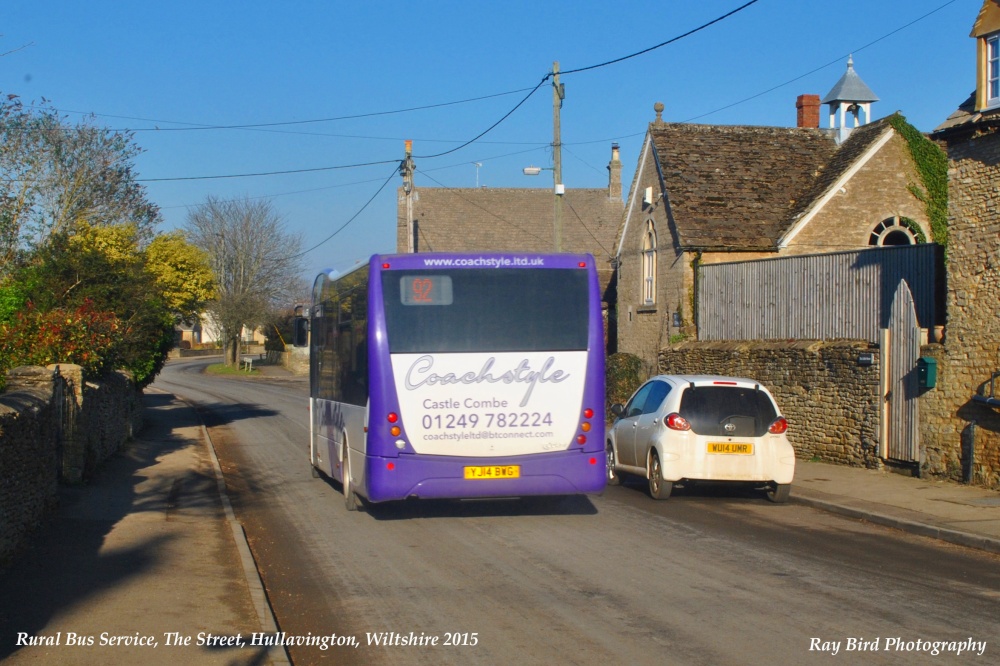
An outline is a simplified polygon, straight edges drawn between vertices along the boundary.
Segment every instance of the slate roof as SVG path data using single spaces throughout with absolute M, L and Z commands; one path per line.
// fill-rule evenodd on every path
M 872 90 L 865 84 L 853 68 L 853 59 L 849 59 L 846 72 L 826 96 L 822 100 L 822 104 L 845 101 L 854 102 L 874 102 L 879 100 Z
M 807 128 L 673 124 L 651 124 L 650 131 L 681 248 L 687 250 L 720 251 L 774 251 L 781 237 L 794 223 L 865 151 L 888 128 L 888 118 L 853 129 L 848 139 L 838 148 L 835 131 Z
M 418 230 L 418 252 L 506 251 L 551 252 L 554 247 L 554 196 L 551 189 L 502 188 L 415 188 L 413 210 Z M 607 188 L 583 189 L 567 188 L 563 200 L 562 227 L 562 250 L 568 252 L 592 253 L 597 261 L 603 289 L 607 288 L 613 275 L 610 263 L 615 235 L 621 220 L 624 204 L 621 199 L 611 197 Z M 400 202 L 404 194 L 399 189 Z
M 788 226 L 791 212 L 804 192 L 808 190 L 837 150 L 834 137 L 820 129 L 682 124 L 669 123 L 651 127 L 650 131 L 681 248 L 687 249 L 716 250 L 770 250 Z
M 974 91 L 950 116 L 932 132 L 936 135 L 940 134 L 946 135 L 956 130 L 969 129 L 985 125 L 996 126 L 1000 121 L 1000 108 L 987 109 L 982 111 L 976 111 L 976 95 Z

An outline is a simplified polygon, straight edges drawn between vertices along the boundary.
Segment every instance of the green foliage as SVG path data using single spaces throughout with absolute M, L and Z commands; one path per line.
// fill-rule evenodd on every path
M 625 403 L 646 377 L 642 361 L 638 356 L 626 353 L 616 353 L 609 356 L 606 361 L 606 385 L 607 405 L 618 403 Z
M 266 324 L 264 328 L 265 332 L 265 342 L 264 347 L 266 351 L 276 351 L 281 352 L 285 351 L 287 346 L 291 346 L 294 339 L 294 323 L 295 317 L 292 312 L 287 311 L 275 315 L 270 323 Z
M 151 382 L 162 367 L 173 344 L 175 316 L 168 303 L 165 288 L 148 268 L 146 254 L 140 247 L 138 227 L 130 224 L 97 227 L 81 222 L 72 232 L 53 233 L 46 242 L 32 253 L 23 265 L 8 276 L 6 288 L 11 302 L 30 302 L 37 312 L 60 311 L 77 308 L 87 303 L 116 317 L 119 322 L 119 338 L 113 350 L 107 350 L 108 357 L 103 369 L 120 368 L 130 371 L 139 387 Z M 28 354 L 18 354 L 15 347 L 12 362 L 28 363 Z M 70 362 L 68 357 L 55 360 Z
M 918 130 L 907 122 L 903 116 L 897 113 L 890 118 L 889 123 L 905 140 L 920 176 L 922 188 L 911 185 L 910 192 L 923 202 L 929 219 L 935 243 L 947 248 L 948 236 L 948 159 L 943 150 Z
M 41 311 L 30 305 L 16 314 L 10 322 L 0 324 L 0 365 L 4 375 L 14 362 L 20 365 L 47 365 L 55 363 L 70 363 L 80 365 L 86 377 L 97 377 L 115 367 L 117 352 L 121 347 L 121 323 L 112 313 L 97 310 L 92 302 L 88 301 L 73 309 L 56 309 Z
M 139 386 L 149 383 L 161 368 L 174 341 L 173 329 L 176 319 L 200 311 L 216 290 L 206 256 L 177 232 L 156 237 L 152 233 L 161 216 L 135 175 L 133 161 L 141 151 L 129 134 L 93 126 L 91 118 L 73 125 L 47 103 L 24 105 L 14 94 L 0 98 L 0 327 L 0 384 L 7 369 L 16 365 L 61 362 L 80 364 L 90 376 L 118 368 L 130 370 Z

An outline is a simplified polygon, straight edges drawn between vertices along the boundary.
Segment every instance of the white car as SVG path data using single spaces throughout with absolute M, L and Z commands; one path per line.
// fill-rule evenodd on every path
M 780 503 L 788 499 L 795 468 L 794 450 L 786 438 L 787 421 L 780 413 L 771 393 L 757 381 L 743 378 L 700 375 L 660 375 L 650 379 L 636 391 L 626 405 L 616 404 L 610 408 L 616 419 L 608 430 L 606 446 L 609 485 L 617 484 L 624 473 L 648 478 L 649 492 L 654 499 L 667 499 L 675 483 L 707 481 L 748 483 L 761 487 L 771 501 Z

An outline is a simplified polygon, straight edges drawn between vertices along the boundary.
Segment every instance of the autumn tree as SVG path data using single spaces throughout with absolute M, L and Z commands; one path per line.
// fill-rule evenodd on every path
M 131 224 L 143 243 L 150 240 L 160 219 L 159 209 L 147 199 L 145 189 L 136 179 L 133 161 L 141 151 L 130 133 L 97 127 L 89 120 L 73 125 L 47 104 L 26 108 L 16 95 L 8 95 L 0 104 L 0 274 L 17 265 L 18 257 L 41 245 L 54 233 L 71 233 L 76 224 L 83 222 L 95 226 Z
M 205 203 L 189 213 L 186 230 L 191 241 L 209 255 L 216 283 L 216 298 L 208 304 L 207 310 L 221 328 L 227 365 L 237 365 L 240 337 L 244 328 L 253 328 L 267 321 L 274 309 L 288 302 L 300 287 L 298 258 L 302 240 L 287 231 L 283 222 L 268 201 L 248 198 L 224 200 L 209 196 Z
M 93 367 L 115 367 L 129 370 L 139 386 L 150 383 L 162 367 L 174 341 L 174 327 L 181 317 L 201 310 L 212 293 L 212 278 L 206 255 L 186 241 L 179 232 L 157 237 L 144 248 L 138 226 L 133 224 L 96 226 L 80 221 L 71 232 L 54 232 L 25 259 L 22 266 L 6 278 L 8 285 L 15 285 L 22 302 L 7 319 L 27 328 L 54 313 L 84 313 L 88 316 L 113 318 L 116 323 L 116 345 L 104 352 L 108 358 Z M 20 352 L 25 359 L 38 357 L 37 351 L 29 344 Z M 49 334 L 48 348 L 57 349 L 60 332 Z M 65 328 L 67 351 L 71 340 L 79 337 L 72 328 Z M 82 315 L 66 316 L 67 321 L 80 319 Z M 72 362 L 68 355 L 63 361 Z

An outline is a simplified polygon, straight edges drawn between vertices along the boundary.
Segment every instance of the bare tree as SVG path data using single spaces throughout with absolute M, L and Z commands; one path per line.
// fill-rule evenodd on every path
M 206 307 L 222 330 L 226 363 L 234 366 L 238 361 L 240 337 L 244 327 L 253 328 L 267 320 L 274 308 L 289 301 L 298 286 L 300 269 L 298 258 L 302 238 L 288 233 L 283 222 L 269 201 L 249 199 L 224 200 L 209 196 L 203 204 L 189 214 L 186 229 L 191 242 L 207 252 L 217 281 L 217 297 Z

